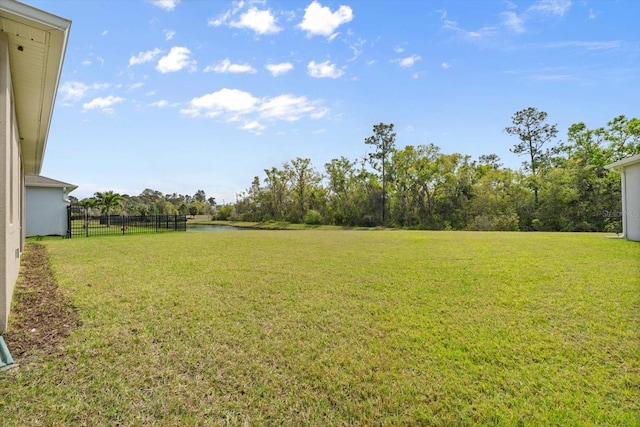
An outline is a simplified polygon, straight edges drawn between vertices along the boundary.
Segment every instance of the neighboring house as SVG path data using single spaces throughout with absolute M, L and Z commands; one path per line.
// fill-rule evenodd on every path
M 606 166 L 607 169 L 615 170 L 621 174 L 622 190 L 622 214 L 623 236 L 629 240 L 640 241 L 640 154 L 638 154 L 615 162 Z
M 26 196 L 26 237 L 55 235 L 64 236 L 67 234 L 67 225 L 68 207 L 70 204 L 68 197 L 69 193 L 77 188 L 77 186 L 42 176 L 33 176 L 29 175 L 25 176 Z
M 41 169 L 64 57 L 69 35 L 70 21 L 13 0 L 0 0 L 0 334 L 6 332 L 12 296 L 19 270 L 25 235 L 25 175 L 39 175 Z

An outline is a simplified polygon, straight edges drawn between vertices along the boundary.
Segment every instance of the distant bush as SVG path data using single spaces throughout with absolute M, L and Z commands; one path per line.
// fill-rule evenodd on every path
M 605 225 L 605 231 L 608 232 L 616 233 L 617 234 L 622 233 L 622 223 L 620 220 L 616 220 L 610 222 Z
M 221 220 L 223 221 L 232 219 L 235 210 L 233 205 L 223 205 L 217 209 L 217 214 L 215 218 L 213 219 Z
M 313 210 L 308 210 L 304 217 L 304 223 L 308 225 L 318 225 L 322 223 L 322 216 L 319 211 Z

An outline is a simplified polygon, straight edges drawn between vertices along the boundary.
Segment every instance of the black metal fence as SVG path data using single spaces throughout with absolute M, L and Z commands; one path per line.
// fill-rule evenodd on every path
M 67 238 L 109 235 L 117 235 L 151 233 L 174 231 L 186 231 L 186 224 L 187 220 L 185 215 L 147 215 L 143 216 L 109 215 L 92 215 L 90 211 L 81 206 L 75 205 L 68 206 L 67 223 Z

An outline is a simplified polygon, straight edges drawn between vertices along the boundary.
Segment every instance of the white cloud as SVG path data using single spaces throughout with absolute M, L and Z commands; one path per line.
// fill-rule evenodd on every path
M 97 91 L 104 90 L 109 88 L 109 84 L 105 84 L 95 83 L 91 85 L 87 85 L 84 83 L 75 81 L 66 82 L 61 85 L 59 90 L 62 97 L 62 101 L 77 101 L 83 98 L 93 91 Z
M 572 4 L 572 0 L 541 0 L 529 7 L 528 11 L 534 11 L 546 13 L 556 15 L 562 16 L 568 11 Z
M 146 84 L 142 82 L 132 83 L 128 88 L 129 91 L 130 89 L 130 91 L 138 89 L 144 86 Z
M 268 34 L 273 34 L 283 30 L 276 23 L 275 17 L 273 15 L 270 10 L 259 10 L 255 7 L 251 7 L 248 11 L 240 15 L 239 21 L 230 22 L 229 26 L 237 28 L 248 28 L 261 35 Z
M 572 80 L 576 79 L 571 75 L 567 74 L 540 74 L 536 75 L 531 76 L 534 80 L 543 81 L 563 81 Z
M 161 50 L 158 48 L 155 49 L 138 53 L 138 55 L 130 57 L 129 62 L 129 66 L 136 65 L 152 61 L 159 55 L 161 54 Z
M 353 14 L 352 10 L 349 6 L 341 5 L 335 12 L 331 12 L 330 8 L 321 5 L 318 1 L 314 0 L 306 9 L 302 22 L 297 26 L 302 30 L 307 32 L 307 36 L 311 37 L 316 35 L 327 36 L 332 38 L 336 36 L 333 32 L 341 25 L 350 22 L 353 18 Z
M 528 21 L 536 22 L 530 18 L 536 18 L 539 22 L 541 14 L 550 15 L 563 16 L 570 8 L 572 4 L 572 0 L 537 0 L 527 9 L 518 15 L 514 10 L 517 6 L 516 4 L 507 0 L 504 3 L 507 9 L 511 9 L 505 11 L 500 14 L 500 22 L 493 25 L 484 26 L 477 30 L 468 30 L 461 28 L 457 22 L 446 19 L 446 14 L 441 15 L 444 29 L 455 32 L 462 39 L 471 42 L 484 44 L 498 41 L 505 29 L 509 30 L 516 33 L 524 33 L 528 30 L 525 25 Z
M 224 14 L 215 18 L 209 19 L 208 24 L 210 26 L 218 27 L 226 23 L 228 16 L 226 15 L 230 14 L 227 11 L 227 14 Z
M 558 42 L 548 43 L 540 45 L 541 47 L 546 48 L 578 48 L 585 49 L 590 51 L 603 50 L 613 50 L 618 49 L 622 46 L 622 42 L 618 40 L 612 41 L 572 41 Z
M 227 25 L 234 28 L 245 28 L 250 29 L 261 35 L 279 33 L 282 29 L 277 25 L 277 21 L 273 13 L 269 9 L 261 10 L 253 6 L 241 14 L 247 3 L 243 0 L 233 1 L 233 7 L 229 10 L 208 21 L 208 25 L 218 27 L 218 26 Z M 253 1 L 250 3 L 256 3 L 257 1 Z M 263 0 L 258 3 L 264 3 Z
M 441 64 L 441 68 L 443 69 L 447 69 L 451 68 L 452 65 L 451 64 L 446 62 L 442 62 Z
M 357 41 L 349 46 L 353 53 L 353 57 L 348 60 L 349 61 L 353 61 L 357 59 L 362 53 L 363 51 L 362 47 L 366 44 L 366 40 L 362 39 L 358 39 Z
M 444 20 L 443 24 L 443 28 L 454 31 L 455 32 L 464 39 L 472 41 L 478 41 L 493 37 L 497 34 L 496 27 L 490 26 L 483 27 L 476 31 L 468 31 L 463 29 L 459 27 L 458 23 L 453 21 L 448 20 Z
M 169 106 L 169 102 L 165 100 L 161 100 L 148 104 L 149 106 L 161 108 L 167 107 Z
M 287 94 L 259 99 L 251 94 L 242 90 L 223 88 L 222 90 L 191 99 L 188 108 L 181 110 L 182 114 L 194 117 L 218 117 L 227 122 L 243 121 L 242 129 L 247 130 L 253 133 L 259 133 L 267 127 L 261 121 L 296 121 L 306 117 L 313 119 L 317 119 L 327 116 L 329 109 L 321 105 L 320 101 L 310 101 L 306 97 Z
M 415 54 L 410 56 L 396 60 L 402 68 L 409 68 L 413 66 L 417 61 L 421 60 L 420 56 Z
M 242 127 L 241 125 L 241 129 L 249 131 L 256 134 L 260 134 L 266 127 L 258 122 L 258 121 L 253 120 L 255 121 L 246 122 Z
M 260 113 L 260 117 L 275 120 L 296 121 L 306 115 L 309 115 L 316 111 L 316 107 L 303 96 L 299 97 L 295 97 L 288 94 L 285 94 L 263 101 L 259 108 Z
M 311 77 L 318 78 L 333 78 L 335 79 L 341 77 L 345 72 L 337 68 L 335 64 L 332 64 L 328 61 L 317 63 L 311 60 L 307 66 L 308 73 Z
M 60 92 L 62 96 L 62 101 L 71 100 L 79 100 L 83 98 L 86 94 L 89 88 L 86 84 L 79 82 L 72 81 L 74 82 L 66 82 L 60 86 Z
M 193 98 L 190 102 L 189 108 L 182 111 L 185 115 L 198 116 L 203 115 L 212 117 L 224 113 L 246 114 L 254 110 L 260 99 L 254 97 L 249 93 L 241 90 L 224 88 L 219 91 L 204 95 L 201 97 Z
M 95 98 L 89 102 L 83 104 L 83 112 L 91 110 L 99 110 L 108 114 L 113 113 L 113 106 L 124 101 L 124 98 L 112 96 L 102 97 Z
M 170 11 L 174 10 L 177 5 L 182 1 L 180 0 L 149 0 L 149 2 L 155 6 L 165 10 Z
M 89 58 L 84 60 L 80 63 L 84 66 L 90 66 L 94 64 L 94 61 L 91 59 Z M 95 61 L 97 61 L 100 65 L 102 68 L 104 65 L 104 58 L 100 56 L 95 56 Z M 88 56 L 93 57 L 94 57 L 93 53 Z
M 504 0 L 505 7 L 508 9 L 517 9 L 517 4 L 516 4 L 511 1 L 506 0 L 505 2 Z
M 285 63 L 273 64 L 269 64 L 265 65 L 265 67 L 273 76 L 277 76 L 282 75 L 288 72 L 294 68 L 292 63 L 287 62 L 283 62 Z
M 165 40 L 167 41 L 173 39 L 174 35 L 175 37 L 176 32 L 172 30 L 168 30 L 164 29 L 163 32 L 165 36 Z
M 501 15 L 503 25 L 513 31 L 517 33 L 521 33 L 525 32 L 523 19 L 519 17 L 516 13 L 509 11 L 504 11 Z
M 244 9 L 245 4 L 244 0 L 233 1 L 233 8 L 227 11 L 215 18 L 213 18 L 208 21 L 208 25 L 213 26 L 219 26 L 224 25 L 228 23 L 229 19 L 237 14 L 243 7 Z
M 158 100 L 158 101 L 147 104 L 147 106 L 151 107 L 160 108 L 167 108 L 172 107 L 170 108 L 178 107 L 180 104 L 176 102 L 172 103 L 166 100 L 162 99 L 163 100 Z
M 324 117 L 328 115 L 329 111 L 330 110 L 326 107 L 317 107 L 312 113 L 311 111 L 310 117 L 313 119 L 319 119 Z
M 212 71 L 218 73 L 252 73 L 252 74 L 258 71 L 248 64 L 232 64 L 228 58 L 222 61 L 218 64 L 214 66 L 207 66 L 204 70 L 204 72 L 210 72 Z
M 190 55 L 191 53 L 189 49 L 185 47 L 173 47 L 168 54 L 159 60 L 156 68 L 159 72 L 164 73 L 179 71 L 187 67 L 193 68 L 194 70 L 196 62 L 190 59 Z

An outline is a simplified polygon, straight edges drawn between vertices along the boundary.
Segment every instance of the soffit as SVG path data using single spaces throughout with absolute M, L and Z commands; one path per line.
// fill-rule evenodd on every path
M 24 167 L 27 174 L 39 174 L 42 165 L 46 144 L 68 36 L 70 21 L 55 16 L 11 0 L 3 0 L 0 4 L 0 30 L 7 35 L 14 99 Z

